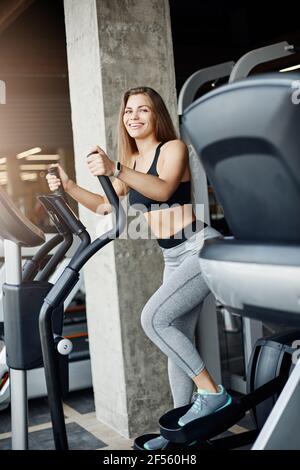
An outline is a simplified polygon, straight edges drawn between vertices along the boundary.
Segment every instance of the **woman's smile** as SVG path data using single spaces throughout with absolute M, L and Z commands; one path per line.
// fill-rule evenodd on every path
M 143 126 L 143 124 L 141 123 L 131 123 L 133 124 L 129 124 L 129 127 L 132 129 L 137 129 Z

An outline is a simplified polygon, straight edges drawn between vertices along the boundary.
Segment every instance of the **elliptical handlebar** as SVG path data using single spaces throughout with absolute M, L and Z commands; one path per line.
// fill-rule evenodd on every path
M 61 183 L 60 187 L 58 188 L 53 192 L 55 195 L 62 196 L 67 203 L 67 196 L 65 191 L 61 180 L 59 175 L 58 168 L 56 167 L 51 167 L 48 169 L 48 173 L 53 175 L 60 179 Z
M 74 233 L 80 237 L 82 241 L 81 245 L 72 258 L 70 262 L 45 298 L 39 316 L 39 326 L 45 372 L 46 382 L 55 443 L 56 450 L 68 450 L 68 444 L 62 402 L 60 377 L 58 363 L 58 357 L 59 351 L 56 351 L 52 325 L 52 316 L 55 309 L 63 303 L 79 279 L 79 271 L 88 260 L 98 251 L 109 242 L 118 237 L 125 227 L 126 217 L 124 210 L 114 189 L 111 182 L 107 176 L 99 176 L 98 178 L 108 200 L 114 209 L 116 216 L 116 222 L 113 228 L 102 235 L 91 243 L 89 235 L 83 225 L 70 208 L 61 194 L 46 197 L 52 209 L 59 217 L 71 230 Z
M 70 207 L 67 200 L 60 194 L 59 195 L 53 194 L 43 196 L 38 196 L 43 205 L 53 218 L 55 217 L 54 223 L 58 226 L 66 227 L 68 231 L 75 235 L 80 236 L 80 234 L 86 231 L 85 227 Z
M 73 242 L 73 237 L 71 233 L 68 233 L 63 236 L 63 240 L 59 247 L 45 266 L 36 276 L 35 280 L 40 281 L 47 281 L 54 272 L 59 263 L 62 261 Z
M 60 234 L 56 234 L 41 247 L 35 255 L 31 259 L 26 261 L 23 267 L 22 274 L 22 281 L 25 282 L 32 281 L 37 274 L 40 268 L 41 263 L 42 263 L 44 258 L 50 253 L 50 251 L 60 244 L 63 240 L 63 236 Z
M 108 176 L 99 176 L 97 177 L 99 181 L 99 182 L 103 189 L 106 196 L 110 203 L 115 209 L 117 212 L 119 208 L 119 199 L 116 193 Z
M 115 210 L 116 214 L 116 229 L 114 234 L 114 238 L 117 238 L 124 228 L 126 219 L 125 214 L 123 209 L 120 205 L 120 201 L 112 184 L 108 176 L 97 176 L 98 179 L 110 204 L 112 205 Z M 95 153 L 96 152 L 90 152 L 86 158 Z
M 115 211 L 115 223 L 112 229 L 109 230 L 96 239 L 84 250 L 80 254 L 76 259 L 72 259 L 68 267 L 75 271 L 79 271 L 83 266 L 95 253 L 101 249 L 108 243 L 113 240 L 117 238 L 124 229 L 126 224 L 126 215 L 124 210 L 116 193 L 108 176 L 98 176 L 98 179 L 105 193 L 109 202 L 112 206 Z
M 120 200 L 116 193 L 110 180 L 108 176 L 98 176 L 98 179 L 110 203 L 116 211 L 116 222 L 115 237 L 116 239 L 123 230 L 125 226 L 125 219 L 126 221 L 125 213 L 120 203 Z

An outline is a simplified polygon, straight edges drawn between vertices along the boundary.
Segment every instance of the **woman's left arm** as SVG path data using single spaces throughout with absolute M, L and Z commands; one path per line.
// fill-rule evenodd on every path
M 161 150 L 163 154 L 163 165 L 159 176 L 156 176 L 143 173 L 122 165 L 118 178 L 125 183 L 131 188 L 151 199 L 162 202 L 168 200 L 171 195 L 175 192 L 182 178 L 188 163 L 188 151 L 186 146 L 181 140 L 174 140 L 166 143 Z M 87 158 L 87 162 L 91 173 L 95 176 L 105 175 L 112 176 L 115 168 L 115 163 L 109 159 L 105 152 L 99 146 L 92 150 L 97 152 Z

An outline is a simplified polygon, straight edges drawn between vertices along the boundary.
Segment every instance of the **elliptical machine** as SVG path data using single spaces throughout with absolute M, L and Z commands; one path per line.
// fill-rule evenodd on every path
M 27 386 L 26 371 L 44 365 L 50 410 L 56 450 L 68 450 L 68 445 L 61 399 L 68 393 L 68 355 L 72 349 L 72 342 L 62 337 L 63 317 L 63 303 L 79 279 L 79 271 L 92 255 L 118 236 L 125 226 L 125 213 L 108 177 L 98 177 L 115 212 L 116 223 L 113 228 L 92 243 L 89 235 L 83 225 L 68 205 L 61 189 L 58 194 L 38 197 L 49 213 L 59 233 L 43 245 L 34 258 L 26 263 L 22 273 L 21 264 L 21 246 L 33 247 L 46 242 L 43 232 L 26 218 L 13 203 L 4 191 L 0 189 L 0 236 L 4 241 L 4 249 L 7 262 L 6 281 L 3 286 L 4 304 L 4 326 L 11 395 L 12 446 L 13 450 L 24 450 L 28 448 Z M 72 244 L 73 236 L 79 237 L 80 243 L 70 262 L 54 285 L 50 284 L 47 280 Z M 44 267 L 43 260 L 55 246 L 59 247 Z
M 106 196 L 114 211 L 115 221 L 113 228 L 102 235 L 91 243 L 89 236 L 86 229 L 71 209 L 62 195 L 56 194 L 40 197 L 41 202 L 44 204 L 48 211 L 52 211 L 53 215 L 66 224 L 73 234 L 78 236 L 81 240 L 81 244 L 68 265 L 63 272 L 45 298 L 39 316 L 39 327 L 41 344 L 49 402 L 55 446 L 56 450 L 68 450 L 68 443 L 63 410 L 61 388 L 61 378 L 57 364 L 57 358 L 53 325 L 53 320 L 57 308 L 62 304 L 69 294 L 79 278 L 79 272 L 85 263 L 97 252 L 110 242 L 119 236 L 125 227 L 126 217 L 117 195 L 113 187 L 109 178 L 101 175 L 98 179 L 104 190 Z
M 234 397 L 231 404 L 212 415 L 194 420 L 183 427 L 178 426 L 178 419 L 185 414 L 191 406 L 191 404 L 171 410 L 165 414 L 159 419 L 160 433 L 169 441 L 163 450 L 179 450 L 184 448 L 197 450 L 214 449 L 224 450 L 238 448 L 254 442 L 264 424 L 288 378 L 293 369 L 292 356 L 296 349 L 292 345 L 295 340 L 299 339 L 300 333 L 298 329 L 281 335 L 275 335 L 271 337 L 258 340 L 254 346 L 248 367 L 247 382 L 247 394 L 241 397 Z M 242 419 L 249 410 L 251 412 L 255 429 L 248 430 L 231 436 L 217 437 Z M 151 439 L 158 436 L 158 434 L 144 434 L 134 440 L 134 450 L 146 450 L 143 445 Z
M 3 297 L 4 327 L 7 363 L 8 368 L 6 385 L 10 382 L 12 434 L 12 448 L 17 450 L 28 449 L 27 400 L 27 371 L 42 366 L 42 355 L 39 335 L 38 320 L 39 312 L 44 298 L 53 286 L 47 281 L 72 244 L 72 236 L 65 225 L 57 223 L 58 234 L 45 243 L 44 233 L 23 215 L 4 191 L 0 189 L 0 236 L 4 241 L 4 249 L 6 264 L 5 282 L 3 286 Z M 56 348 L 68 353 L 72 347 L 70 341 L 62 338 L 63 314 L 63 307 L 61 303 L 56 309 L 53 318 L 53 329 L 55 336 Z M 59 355 L 57 360 L 58 372 L 61 376 L 61 393 L 65 393 L 68 388 L 67 362 L 65 356 Z M 26 262 L 22 272 L 21 261 L 21 246 L 33 247 L 43 244 L 32 260 Z M 52 249 L 56 250 L 45 266 L 44 261 Z
M 233 84 L 224 86 L 201 97 L 185 111 L 183 118 L 183 124 L 202 162 L 230 224 L 234 238 L 207 241 L 199 254 L 201 268 L 206 282 L 219 301 L 233 312 L 251 318 L 282 323 L 299 328 L 299 284 L 297 275 L 299 270 L 299 165 L 298 151 L 299 145 L 299 110 L 290 95 L 297 76 L 293 74 L 273 74 L 255 77 Z M 257 438 L 254 449 L 299 449 L 299 376 L 300 366 L 293 356 L 297 348 L 293 340 L 299 340 L 299 330 L 256 341 L 249 364 L 247 382 L 248 394 L 234 398 L 231 404 L 213 414 L 194 420 L 181 428 L 178 424 L 179 418 L 187 412 L 191 404 L 169 411 L 159 419 L 161 435 L 170 441 L 164 449 L 233 449 L 252 443 Z M 245 417 L 246 412 L 252 410 L 257 428 L 251 431 L 227 437 L 216 437 Z M 144 443 L 157 435 L 149 434 L 138 437 L 134 444 L 135 449 L 144 450 Z M 282 125 L 283 116 L 289 126 Z

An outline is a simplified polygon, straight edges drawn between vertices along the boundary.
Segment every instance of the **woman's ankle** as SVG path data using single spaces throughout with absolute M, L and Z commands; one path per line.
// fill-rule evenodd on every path
M 208 369 L 203 369 L 197 376 L 193 378 L 194 383 L 196 384 L 198 390 L 205 390 L 210 393 L 218 393 L 219 391 L 218 385 L 216 385 L 212 378 L 207 370 Z

